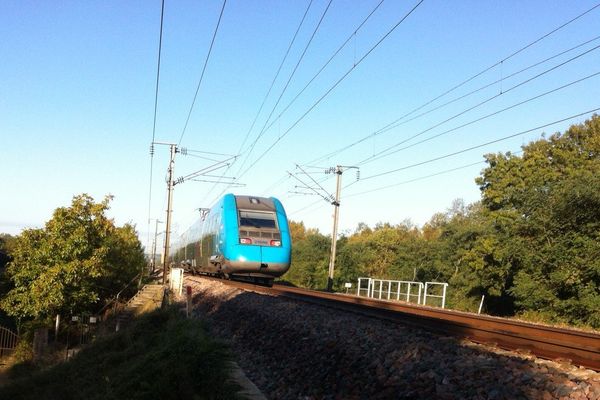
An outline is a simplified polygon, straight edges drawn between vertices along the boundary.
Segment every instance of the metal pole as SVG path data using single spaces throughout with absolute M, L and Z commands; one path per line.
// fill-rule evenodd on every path
M 157 218 L 155 221 L 155 232 L 153 244 L 152 257 L 151 265 L 152 267 L 152 273 L 154 273 L 156 261 L 156 254 L 157 236 L 158 232 L 157 231 L 158 223 L 162 223 L 162 221 L 159 221 Z
M 165 242 L 164 250 L 163 273 L 163 285 L 165 285 L 167 280 L 167 276 L 169 269 L 169 258 L 170 236 L 171 220 L 172 208 L 173 186 L 174 161 L 175 155 L 177 151 L 177 146 L 174 144 L 170 144 L 170 160 L 168 172 L 168 201 L 166 219 Z
M 327 286 L 327 291 L 332 291 L 334 271 L 336 252 L 337 237 L 338 223 L 339 213 L 340 197 L 341 187 L 342 167 L 338 165 L 336 168 L 335 172 L 337 175 L 337 180 L 336 195 L 335 200 L 332 204 L 334 205 L 333 229 L 332 234 L 331 253 L 330 258 L 328 279 Z

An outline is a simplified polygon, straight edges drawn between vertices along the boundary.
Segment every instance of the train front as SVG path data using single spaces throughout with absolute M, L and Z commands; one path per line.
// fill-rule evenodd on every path
M 226 195 L 223 204 L 227 242 L 224 249 L 224 259 L 223 272 L 233 278 L 258 280 L 268 283 L 274 278 L 282 275 L 289 269 L 291 257 L 291 240 L 287 217 L 280 201 L 275 198 L 265 198 L 259 197 Z

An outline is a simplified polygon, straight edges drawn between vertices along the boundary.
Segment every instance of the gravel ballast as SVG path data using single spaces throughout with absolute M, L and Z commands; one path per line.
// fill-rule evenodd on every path
M 451 337 L 444 337 L 415 328 L 319 306 L 240 290 L 210 280 L 194 278 L 185 282 L 193 288 L 194 316 L 206 320 L 212 335 L 228 343 L 237 357 L 237 361 L 248 377 L 270 399 L 411 399 L 418 398 L 441 399 L 581 399 L 600 400 L 600 374 L 566 364 L 537 359 L 531 355 L 514 353 L 472 343 Z

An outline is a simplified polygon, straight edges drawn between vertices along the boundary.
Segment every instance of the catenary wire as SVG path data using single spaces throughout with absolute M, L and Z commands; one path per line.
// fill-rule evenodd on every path
M 350 41 L 354 37 L 378 9 L 385 0 L 381 0 L 354 30 L 352 34 L 344 41 L 330 57 L 321 67 L 317 72 L 296 95 L 269 125 L 266 127 L 265 132 L 269 130 L 281 117 L 312 83 Z M 227 188 L 224 189 L 219 196 L 227 190 Z M 282 179 L 289 177 L 286 174 Z M 256 117 L 252 125 L 253 126 L 256 121 Z M 247 135 L 243 142 L 246 142 Z M 242 146 L 240 149 L 239 153 L 241 153 Z M 210 192 L 214 189 L 214 185 Z M 270 187 L 276 186 L 275 184 Z
M 241 155 L 244 146 L 257 121 L 260 114 L 271 92 L 285 62 L 301 28 L 311 7 L 313 0 L 310 0 L 298 26 L 289 44 L 286 52 L 282 60 L 266 94 L 264 97 L 262 102 L 251 125 L 246 134 L 238 150 L 238 154 Z M 202 201 L 206 200 L 220 182 L 216 182 L 206 193 L 203 198 Z M 225 172 L 226 174 L 234 164 L 233 162 Z M 230 187 L 228 186 L 225 190 L 226 190 Z
M 443 97 L 463 86 L 482 75 L 494 68 L 500 65 L 529 48 L 540 42 L 555 33 L 581 18 L 594 10 L 600 6 L 600 2 L 584 12 L 579 14 L 575 17 L 557 27 L 533 41 L 493 64 L 438 95 L 432 99 L 415 108 L 393 121 L 357 142 L 357 144 L 371 137 L 376 135 L 409 116 L 431 104 Z M 347 148 L 343 148 L 310 161 L 308 163 L 314 163 L 328 158 L 346 149 Z
M 526 130 L 477 145 L 473 146 L 454 152 L 416 163 L 392 170 L 386 171 L 362 178 L 361 181 L 369 180 L 375 178 L 386 175 L 405 170 L 426 164 L 444 159 L 476 149 L 492 144 L 496 143 L 529 133 L 541 129 L 576 118 L 599 111 L 600 107 L 583 112 L 548 123 Z
M 402 17 L 398 23 L 397 23 L 373 46 L 340 78 L 304 113 L 280 136 L 275 140 L 273 144 L 269 147 L 245 170 L 240 174 L 238 174 L 238 179 L 244 175 L 255 165 L 282 139 L 301 121 L 326 97 L 363 61 L 399 26 L 403 22 L 422 4 L 424 0 L 420 0 L 409 12 Z
M 161 0 L 161 9 L 158 52 L 157 61 L 157 71 L 155 89 L 154 114 L 153 119 L 153 124 L 152 139 L 150 155 L 149 199 L 148 202 L 148 231 L 147 244 L 150 245 L 150 231 L 151 215 L 152 193 L 153 173 L 154 145 L 156 129 L 157 112 L 159 88 L 161 59 L 163 26 L 165 1 Z
M 501 113 L 538 99 L 549 94 L 551 94 L 566 88 L 600 75 L 600 71 L 599 71 L 563 85 L 514 104 L 497 111 L 487 114 L 483 116 L 437 134 L 387 153 L 369 161 L 375 161 L 415 146 L 429 141 L 460 129 Z
M 304 22 L 312 4 L 314 0 L 310 0 L 308 5 L 296 30 L 294 34 L 292 39 L 289 44 L 286 52 L 281 62 L 266 94 L 263 99 L 254 119 L 239 148 L 238 153 L 242 153 L 241 152 L 250 134 L 253 129 L 264 106 L 270 94 L 286 60 L 301 28 Z
M 296 95 L 269 125 L 266 129 L 267 132 L 281 117 L 295 102 L 304 92 L 321 73 L 350 41 L 351 39 L 355 37 L 358 32 L 372 16 L 385 0 L 381 0 L 366 17 L 353 32 L 338 48 L 332 55 L 317 72 Z
M 504 91 L 490 97 L 440 122 L 392 145 L 387 147 L 372 155 L 362 160 L 357 164 L 362 165 L 371 162 L 391 154 L 391 150 L 442 125 L 463 115 L 505 94 L 526 84 L 551 72 L 600 48 L 600 44 L 563 62 L 541 72 L 530 78 L 526 79 Z
M 220 13 L 217 24 L 215 28 L 209 49 L 204 64 L 199 81 L 198 82 L 194 97 L 189 110 L 184 127 L 178 142 L 178 146 L 180 145 L 185 133 L 198 95 L 199 91 L 208 63 L 216 37 L 221 21 L 227 0 L 224 0 Z
M 278 98 L 259 133 L 256 138 L 252 143 L 246 153 L 246 156 L 243 162 L 238 171 L 238 176 L 242 169 L 243 169 L 253 150 L 259 140 L 265 132 L 266 127 L 288 87 L 296 72 L 321 25 L 330 7 L 333 0 L 329 0 L 329 1 L 318 22 L 311 36 L 298 60 L 287 81 Z

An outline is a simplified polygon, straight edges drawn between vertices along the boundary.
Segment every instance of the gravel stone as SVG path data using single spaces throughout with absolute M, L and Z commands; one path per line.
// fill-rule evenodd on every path
M 600 373 L 537 358 L 529 354 L 514 353 L 446 336 L 441 336 L 416 328 L 306 303 L 238 290 L 214 281 L 194 278 L 185 282 L 193 288 L 194 315 L 206 321 L 212 335 L 230 345 L 240 366 L 252 382 L 270 399 L 336 400 L 433 398 L 440 399 L 579 399 L 600 400 Z

